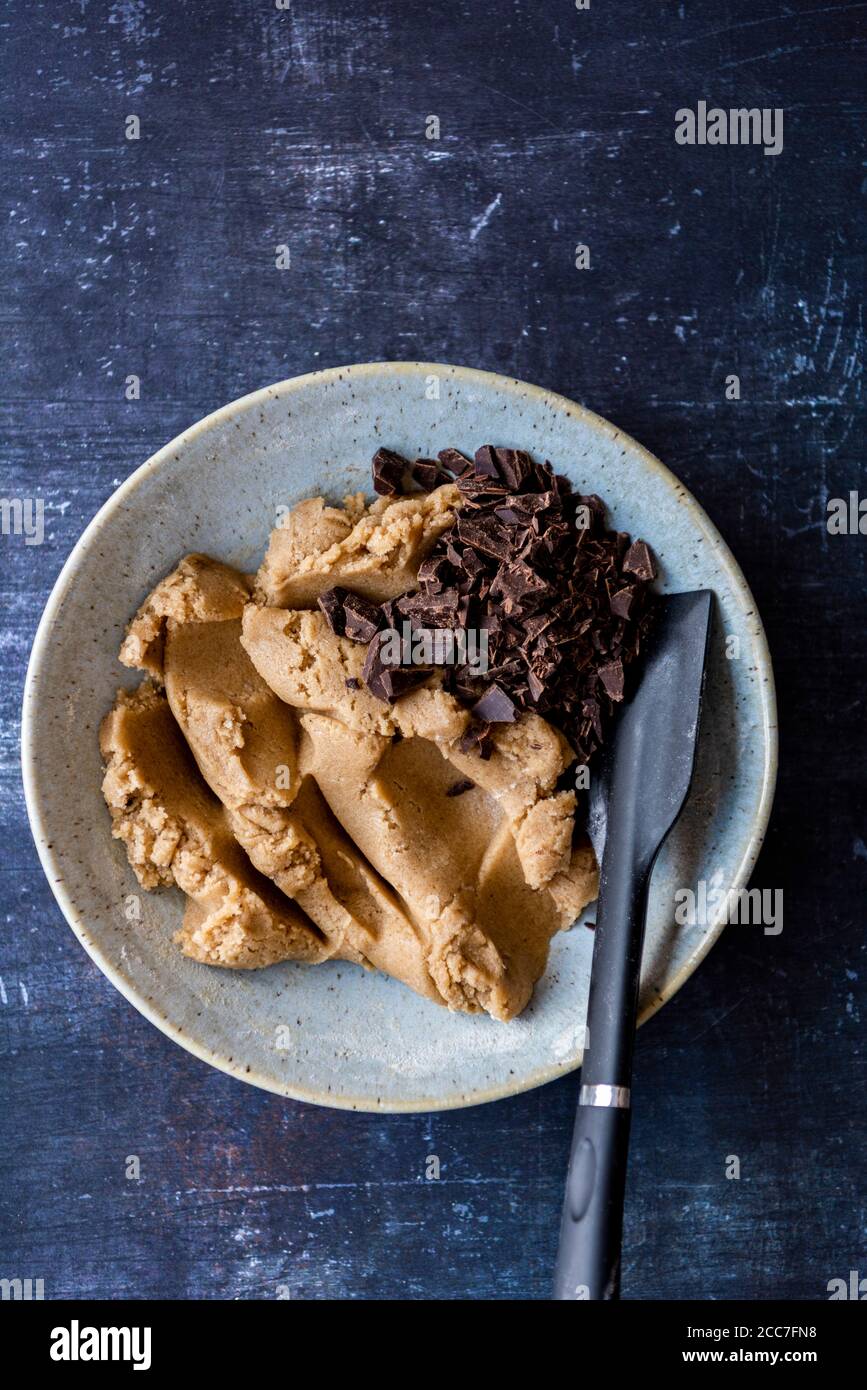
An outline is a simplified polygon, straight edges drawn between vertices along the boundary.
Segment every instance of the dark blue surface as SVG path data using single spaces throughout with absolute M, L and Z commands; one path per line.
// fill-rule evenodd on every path
M 567 0 L 429 4 L 420 0 L 295 0 L 288 12 L 268 0 L 118 0 L 115 4 L 11 0 L 2 15 L 4 337 L 1 494 L 46 501 L 46 543 L 0 537 L 2 600 L 2 1068 L 0 1277 L 44 1278 L 46 1296 L 543 1298 L 548 1295 L 576 1079 L 504 1103 L 435 1117 L 369 1118 L 290 1104 L 230 1081 L 172 1045 L 110 988 L 65 926 L 35 857 L 21 798 L 17 748 L 21 683 L 36 620 L 63 561 L 86 523 L 122 478 L 183 427 L 248 390 L 322 365 L 405 356 L 502 370 L 566 393 L 609 417 L 662 457 L 698 496 L 742 562 L 768 629 L 779 685 L 784 760 L 775 815 L 755 883 L 786 891 L 783 934 L 732 926 L 693 980 L 640 1034 L 623 1287 L 627 1298 L 824 1297 L 829 1279 L 867 1270 L 864 1212 L 864 900 L 867 872 L 863 731 L 866 669 L 864 536 L 827 534 L 826 503 L 863 483 L 864 4 L 593 2 L 581 13 Z M 785 151 L 676 145 L 674 111 L 698 103 L 785 108 Z M 292 269 L 273 268 L 277 244 L 291 246 Z M 127 375 L 141 376 L 141 400 L 123 399 Z M 591 269 L 574 269 L 576 244 L 590 246 Z M 742 399 L 724 399 L 728 374 L 740 375 Z M 141 117 L 141 140 L 124 139 L 127 115 Z M 125 1178 L 126 1156 L 140 1155 L 141 1180 Z M 426 1157 L 436 1154 L 442 1178 L 425 1181 Z M 430 114 L 441 118 L 440 141 L 424 138 Z M 740 1157 L 741 1180 L 726 1180 L 727 1156 Z

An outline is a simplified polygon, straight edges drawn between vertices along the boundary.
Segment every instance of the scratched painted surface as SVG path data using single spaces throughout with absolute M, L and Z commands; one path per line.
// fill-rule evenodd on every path
M 34 625 L 61 564 L 85 524 L 122 478 L 185 425 L 250 389 L 321 365 L 401 356 L 454 361 L 505 371 L 565 392 L 610 417 L 664 458 L 697 494 L 741 559 L 767 623 L 779 684 L 784 761 L 773 827 L 754 882 L 786 892 L 783 933 L 732 927 L 690 984 L 640 1035 L 623 1288 L 629 1298 L 822 1297 L 829 1279 L 867 1268 L 864 1220 L 864 903 L 867 845 L 863 767 L 865 536 L 827 534 L 826 501 L 864 485 L 862 377 L 865 4 L 777 4 L 766 0 L 574 6 L 567 0 L 427 4 L 412 0 L 296 0 L 283 12 L 270 0 L 120 0 L 116 3 L 9 0 L 0 19 L 4 71 L 2 496 L 45 502 L 45 543 L 2 536 L 2 917 L 0 1033 L 2 1056 L 0 1276 L 44 1278 L 47 1297 L 543 1298 L 548 1292 L 575 1086 L 571 1078 L 508 1103 L 434 1117 L 358 1117 L 284 1102 L 233 1083 L 169 1044 L 109 987 L 64 925 L 34 855 L 22 806 L 17 748 L 21 683 Z M 677 146 L 673 112 L 698 103 L 785 108 L 785 149 Z M 127 376 L 141 377 L 140 400 L 123 399 Z M 740 376 L 741 400 L 724 399 L 729 374 Z M 574 268 L 577 244 L 590 247 L 590 269 Z M 291 269 L 275 269 L 277 245 L 290 247 Z M 126 1156 L 140 1156 L 140 1180 L 125 1178 Z M 728 1155 L 740 1157 L 741 1180 L 725 1179 Z M 125 139 L 127 116 L 140 117 L 140 140 Z M 440 1159 L 440 1180 L 425 1180 L 428 1155 Z M 429 115 L 441 119 L 440 140 L 424 137 Z

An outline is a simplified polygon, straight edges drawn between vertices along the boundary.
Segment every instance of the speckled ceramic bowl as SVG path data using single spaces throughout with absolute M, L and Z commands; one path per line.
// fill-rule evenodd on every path
M 125 625 L 149 589 L 188 551 L 204 551 L 243 569 L 256 567 L 280 506 L 322 492 L 334 498 L 369 486 L 369 458 L 381 442 L 415 457 L 452 445 L 471 451 L 483 442 L 509 444 L 549 459 L 582 490 L 604 496 L 616 526 L 648 539 L 660 560 L 662 587 L 671 590 L 711 587 L 719 600 L 697 774 L 689 806 L 659 859 L 652 885 L 642 989 L 644 1019 L 672 996 L 694 970 L 722 929 L 718 923 L 679 928 L 674 922 L 674 892 L 704 879 L 726 889 L 744 886 L 760 847 L 772 801 L 776 763 L 775 701 L 771 664 L 761 623 L 741 571 L 711 522 L 677 479 L 641 446 L 596 415 L 534 386 L 479 371 L 435 364 L 391 363 L 322 371 L 261 390 L 214 413 L 170 443 L 134 473 L 102 508 L 72 552 L 51 595 L 36 636 L 26 685 L 23 732 L 24 779 L 31 824 L 42 862 L 64 915 L 99 968 L 144 1015 L 191 1052 L 234 1076 L 283 1095 L 335 1106 L 371 1110 L 423 1110 L 477 1104 L 539 1085 L 579 1065 L 593 936 L 582 924 L 555 939 L 548 970 L 525 1014 L 510 1024 L 449 1013 L 384 977 L 336 962 L 310 969 L 288 963 L 257 972 L 225 972 L 186 960 L 172 942 L 183 903 L 176 890 L 142 893 L 110 828 L 101 793 L 97 729 L 118 685 L 138 683 L 115 659 Z M 723 637 L 740 638 L 740 659 L 726 660 Z M 141 921 L 128 921 L 129 894 L 141 899 Z

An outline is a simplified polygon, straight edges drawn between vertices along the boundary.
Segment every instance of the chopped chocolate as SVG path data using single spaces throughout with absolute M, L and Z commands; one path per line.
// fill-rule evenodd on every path
M 455 480 L 464 502 L 464 508 L 470 510 L 482 507 L 494 500 L 502 504 L 508 495 L 507 490 L 504 485 L 491 476 L 484 476 L 473 472 L 459 477 Z
M 600 667 L 598 673 L 601 682 L 610 699 L 616 702 L 622 701 L 624 694 L 624 672 L 621 660 L 617 659 L 609 664 Z
M 530 696 L 534 703 L 538 703 L 545 691 L 545 684 L 532 668 L 528 671 L 527 680 L 528 689 Z
M 516 706 L 505 691 L 497 684 L 492 684 L 482 697 L 473 707 L 471 712 L 476 719 L 491 723 L 514 722 L 517 712 Z
M 346 637 L 359 642 L 370 642 L 379 629 L 381 622 L 381 612 L 378 606 L 361 596 L 353 593 L 347 593 L 343 599 L 343 609 Z
M 379 631 L 369 643 L 361 677 L 371 694 L 383 701 L 392 702 L 410 690 L 424 683 L 431 674 L 430 669 L 422 666 L 391 666 L 382 661 L 382 645 L 387 633 Z
M 471 722 L 462 736 L 459 745 L 460 751 L 467 754 L 476 750 L 484 761 L 491 757 L 493 730 L 489 724 L 480 722 Z
M 456 525 L 457 535 L 464 544 L 495 558 L 507 558 L 511 548 L 508 534 L 502 525 L 493 517 L 483 517 L 478 519 L 466 518 L 459 513 Z
M 351 690 L 357 690 L 361 688 L 361 683 L 359 679 L 354 677 L 350 677 L 345 680 L 345 687 Z
M 372 464 L 373 488 L 379 495 L 390 497 L 398 495 L 404 490 L 404 480 L 410 470 L 409 460 L 397 453 L 386 448 L 379 448 L 373 457 Z
M 410 476 L 424 492 L 431 492 L 449 480 L 445 471 L 437 461 L 429 458 L 418 458 L 410 466 Z
M 378 634 L 368 645 L 362 672 L 362 681 L 373 696 L 384 701 L 388 699 L 382 677 L 387 669 L 381 659 L 381 649 L 383 634 Z
M 428 592 L 438 592 L 447 585 L 454 576 L 454 568 L 446 556 L 439 555 L 429 557 L 422 561 L 418 573 L 419 585 Z
M 446 448 L 438 452 L 438 459 L 447 470 L 457 477 L 461 476 L 471 471 L 473 466 L 469 458 L 455 448 Z
M 587 764 L 602 742 L 614 710 L 625 698 L 628 668 L 637 657 L 653 615 L 648 586 L 656 571 L 648 545 L 607 528 L 604 505 L 598 495 L 573 493 L 569 481 L 523 451 L 484 444 L 471 461 L 458 450 L 445 449 L 434 459 L 408 461 L 386 449 L 378 451 L 380 483 L 399 490 L 410 484 L 430 489 L 452 474 L 463 499 L 454 524 L 442 534 L 418 571 L 418 589 L 380 606 L 378 627 L 398 628 L 408 618 L 413 628 L 486 631 L 488 642 L 488 667 L 442 665 L 442 685 L 474 714 L 461 742 L 462 751 L 491 756 L 493 726 L 515 720 L 523 709 L 537 710 L 566 733 L 580 762 Z M 369 645 L 364 680 L 378 699 L 391 700 L 428 678 L 429 669 L 410 666 L 385 667 L 378 660 L 379 634 Z M 319 600 L 335 630 L 368 632 L 374 616 L 364 609 L 368 625 L 357 630 L 343 590 Z
M 504 609 L 507 615 L 526 609 L 529 601 L 550 593 L 550 584 L 533 570 L 526 562 L 520 560 L 515 562 L 501 566 L 490 588 L 491 597 L 502 599 Z
M 494 453 L 498 467 L 500 477 L 512 491 L 520 492 L 525 480 L 533 474 L 533 461 L 530 455 L 524 451 L 504 448 L 497 448 Z
M 460 558 L 461 562 L 461 567 L 470 580 L 478 579 L 486 573 L 486 562 L 482 555 L 479 554 L 471 549 L 466 549 Z
M 474 788 L 476 784 L 471 780 L 467 778 L 463 778 L 453 783 L 446 791 L 446 797 L 456 797 L 461 795 Z
M 655 577 L 655 566 L 649 548 L 643 540 L 637 540 L 630 545 L 623 559 L 621 568 L 624 572 L 633 574 L 638 578 L 645 581 L 652 581 Z
M 630 588 L 624 588 L 612 594 L 610 600 L 610 605 L 612 613 L 619 617 L 627 620 L 630 616 L 630 611 L 635 599 L 635 590 Z
M 408 619 L 414 628 L 445 628 L 454 629 L 457 625 L 457 615 L 459 603 L 459 595 L 457 589 L 452 589 L 437 593 L 411 593 L 398 600 L 396 605 L 399 612 Z
M 399 628 L 401 617 L 397 609 L 397 599 L 390 599 L 381 605 L 380 609 L 382 620 L 382 629 L 388 629 L 395 630 Z
M 318 605 L 325 617 L 331 630 L 338 636 L 345 636 L 345 622 L 344 601 L 348 595 L 346 590 L 337 586 L 322 593 L 318 599 Z
M 477 449 L 474 458 L 474 468 L 477 475 L 487 476 L 501 481 L 499 466 L 497 458 L 497 451 L 491 446 L 483 446 Z
M 430 669 L 421 666 L 407 667 L 385 667 L 380 678 L 381 686 L 385 693 L 385 699 L 392 702 L 421 685 L 428 679 L 431 673 Z

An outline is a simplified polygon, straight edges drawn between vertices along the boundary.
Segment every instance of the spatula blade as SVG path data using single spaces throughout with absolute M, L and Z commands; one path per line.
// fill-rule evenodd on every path
M 692 779 L 700 715 L 707 647 L 710 633 L 713 595 L 708 589 L 663 596 L 659 599 L 657 619 L 650 635 L 636 689 L 623 708 L 609 740 L 591 772 L 588 793 L 587 831 L 598 862 L 602 867 L 609 825 L 614 819 L 611 800 L 617 786 L 621 789 L 617 801 L 622 801 L 626 781 L 639 796 L 641 805 L 640 828 L 636 825 L 643 858 L 653 857 L 681 812 Z M 630 817 L 638 808 L 625 808 Z

